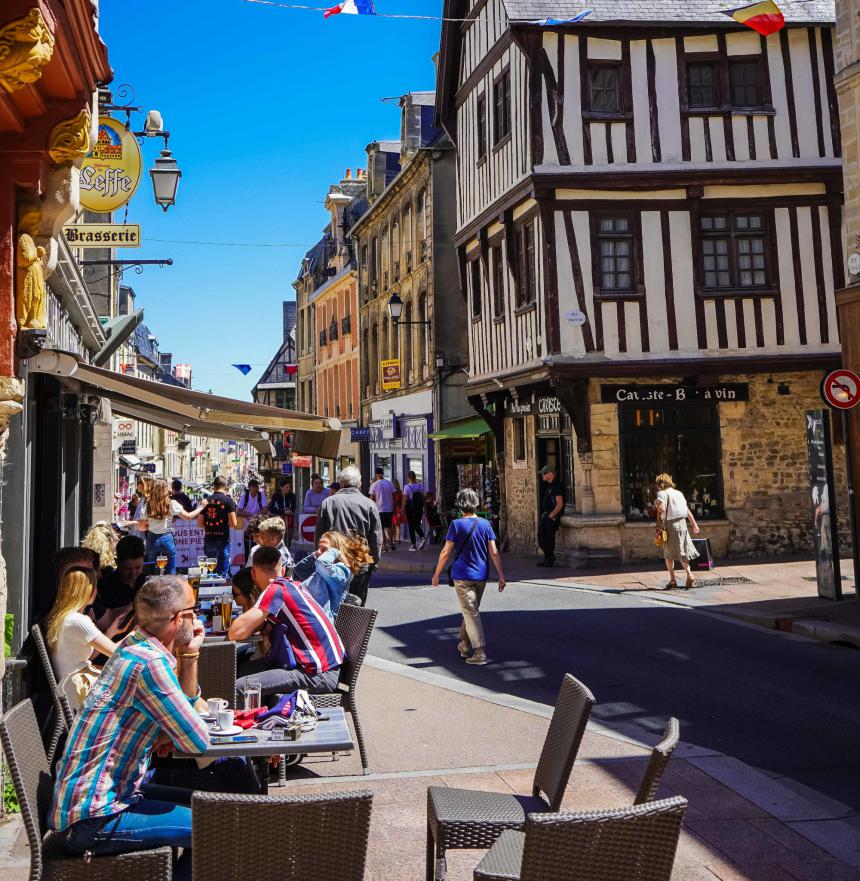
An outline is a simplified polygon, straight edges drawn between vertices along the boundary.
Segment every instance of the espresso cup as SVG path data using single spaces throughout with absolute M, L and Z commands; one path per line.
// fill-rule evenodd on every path
M 217 726 L 219 730 L 224 731 L 231 729 L 234 724 L 234 710 L 230 709 L 221 709 L 217 715 Z
M 227 709 L 228 703 L 225 699 L 217 698 L 211 698 L 207 700 L 208 715 L 213 716 L 217 716 L 222 711 Z

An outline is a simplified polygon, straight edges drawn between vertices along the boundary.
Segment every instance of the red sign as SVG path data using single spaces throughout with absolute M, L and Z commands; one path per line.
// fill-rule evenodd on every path
M 317 519 L 317 515 L 303 515 L 301 518 L 300 527 L 301 537 L 307 542 L 313 544 L 315 537 L 315 531 Z
M 823 381 L 821 389 L 824 400 L 831 407 L 842 410 L 850 409 L 860 404 L 860 376 L 849 370 L 839 369 L 828 374 Z

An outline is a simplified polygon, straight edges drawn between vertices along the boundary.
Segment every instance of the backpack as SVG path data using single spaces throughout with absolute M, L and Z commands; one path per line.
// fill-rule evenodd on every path
M 423 491 L 413 489 L 406 505 L 407 509 L 411 513 L 416 514 L 423 511 L 424 503 L 424 495 Z M 411 484 L 409 486 L 418 486 L 421 484 Z

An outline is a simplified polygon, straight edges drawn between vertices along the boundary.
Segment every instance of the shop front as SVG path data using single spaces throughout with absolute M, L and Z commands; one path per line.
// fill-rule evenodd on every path
M 387 478 L 404 484 L 411 470 L 430 492 L 436 493 L 436 479 L 434 458 L 434 443 L 430 436 L 433 430 L 432 398 L 429 392 L 398 397 L 372 403 L 369 430 L 370 471 L 381 468 Z

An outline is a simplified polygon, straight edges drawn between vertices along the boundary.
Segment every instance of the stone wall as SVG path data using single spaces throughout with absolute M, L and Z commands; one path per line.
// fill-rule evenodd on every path
M 506 460 L 506 499 L 508 518 L 508 550 L 515 553 L 531 554 L 537 552 L 537 469 L 535 431 L 535 417 L 525 417 L 526 433 L 526 459 L 520 462 L 514 460 L 514 440 L 513 419 L 508 418 L 504 420 Z

